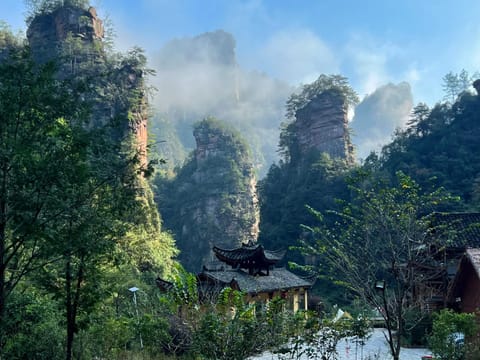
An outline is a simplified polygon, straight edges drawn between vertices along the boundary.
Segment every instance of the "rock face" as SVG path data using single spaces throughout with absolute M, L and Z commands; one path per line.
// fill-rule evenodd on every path
M 191 38 L 175 39 L 166 44 L 159 54 L 159 61 L 162 67 L 177 67 L 181 65 L 196 63 L 202 63 L 211 64 L 217 66 L 227 66 L 229 67 L 236 66 L 236 58 L 235 51 L 236 43 L 234 37 L 230 34 L 222 30 L 217 30 L 212 32 L 208 32 Z
M 339 158 L 343 159 L 349 164 L 354 164 L 354 153 L 348 130 L 347 108 L 344 97 L 340 94 L 334 91 L 324 91 L 312 99 L 307 105 L 296 112 L 295 131 L 298 148 L 301 156 L 306 154 L 313 150 L 329 154 L 331 158 Z
M 280 123 L 284 113 L 285 102 L 293 89 L 290 85 L 269 77 L 264 73 L 243 69 L 238 63 L 236 56 L 236 41 L 232 35 L 222 30 L 218 30 L 191 37 L 180 38 L 167 42 L 151 61 L 152 66 L 156 68 L 156 76 L 152 81 L 156 89 L 155 108 L 174 125 L 178 140 L 185 148 L 189 152 L 195 148 L 195 143 L 191 134 L 192 124 L 207 116 L 212 116 L 230 123 L 237 128 L 248 142 L 252 150 L 256 169 L 261 178 L 271 164 L 279 159 L 277 149 Z M 168 138 L 158 130 L 156 138 L 171 142 L 177 141 Z M 171 159 L 168 153 L 163 152 L 162 145 L 158 152 L 166 158 Z M 156 128 L 156 119 L 153 119 L 152 130 Z
M 147 103 L 144 89 L 143 72 L 142 66 L 134 61 L 130 63 L 127 59 L 118 64 L 112 64 L 105 52 L 103 44 L 104 32 L 102 20 L 98 18 L 95 8 L 91 7 L 87 9 L 70 5 L 65 5 L 57 8 L 53 11 L 39 14 L 33 18 L 27 31 L 27 36 L 34 60 L 40 64 L 53 60 L 57 62 L 59 66 L 58 78 L 84 78 L 92 86 L 99 87 L 91 100 L 92 104 L 91 122 L 93 126 L 104 124 L 127 113 L 131 114 L 123 129 L 123 133 L 118 135 L 120 138 L 131 132 L 136 138 L 141 164 L 147 164 Z M 106 82 L 113 82 L 116 87 L 116 91 L 109 90 L 109 94 L 105 89 Z M 134 101 L 125 98 L 126 93 L 137 94 Z M 110 70 L 105 70 L 108 65 Z
M 93 47 L 96 41 L 101 41 L 104 36 L 103 22 L 97 16 L 95 8 L 91 7 L 87 10 L 78 7 L 70 6 L 63 6 L 50 13 L 40 14 L 33 19 L 27 31 L 27 37 L 33 54 L 36 61 L 42 63 L 58 56 L 62 45 L 69 36 L 79 39 L 86 46 Z
M 166 201 L 160 201 L 160 209 L 163 215 L 165 226 L 170 227 L 176 235 L 177 244 L 181 252 L 179 260 L 189 271 L 199 271 L 202 266 L 214 259 L 211 249 L 214 245 L 226 248 L 235 248 L 246 242 L 257 240 L 259 230 L 259 215 L 256 191 L 256 181 L 248 148 L 237 134 L 216 120 L 210 119 L 201 122 L 194 128 L 194 135 L 197 145 L 190 159 L 179 173 L 164 197 L 170 199 L 171 205 Z

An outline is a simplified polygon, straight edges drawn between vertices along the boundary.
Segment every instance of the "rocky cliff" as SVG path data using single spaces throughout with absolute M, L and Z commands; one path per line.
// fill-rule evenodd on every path
M 242 69 L 236 58 L 236 42 L 232 35 L 222 30 L 218 30 L 191 37 L 181 38 L 170 41 L 163 46 L 150 63 L 156 68 L 156 76 L 152 81 L 157 90 L 154 107 L 161 113 L 156 119 L 164 118 L 174 126 L 178 137 L 173 139 L 159 131 L 155 133 L 157 139 L 169 142 L 179 141 L 189 153 L 196 147 L 191 133 L 192 125 L 199 120 L 209 116 L 215 117 L 235 126 L 249 143 L 254 158 L 254 162 L 260 176 L 265 173 L 269 165 L 278 159 L 277 148 L 280 123 L 284 112 L 284 103 L 293 89 L 287 84 L 269 77 L 263 73 Z M 166 158 L 171 158 L 162 145 L 157 150 Z M 153 120 L 153 129 L 158 128 L 155 119 Z
M 129 118 L 123 120 L 124 125 L 122 133 L 116 135 L 120 138 L 124 138 L 128 134 L 133 133 L 136 139 L 141 163 L 145 165 L 147 161 L 147 105 L 144 87 L 144 79 L 142 57 L 137 54 L 125 57 L 116 63 L 106 55 L 103 42 L 104 34 L 103 24 L 94 7 L 84 8 L 72 5 L 63 5 L 49 11 L 41 12 L 32 18 L 27 31 L 27 38 L 34 60 L 40 64 L 50 61 L 55 61 L 59 67 L 58 78 L 70 78 L 87 83 L 90 88 L 84 97 L 92 103 L 91 125 L 104 125 L 111 121 L 118 121 L 120 117 Z M 105 89 L 110 82 L 110 89 Z
M 305 155 L 313 150 L 327 154 L 332 158 L 338 158 L 343 159 L 349 164 L 354 164 L 354 153 L 348 129 L 347 107 L 345 101 L 345 97 L 338 92 L 334 91 L 324 91 L 316 96 L 305 106 L 296 112 L 296 119 L 293 130 L 296 136 L 298 149 L 301 155 Z
M 165 225 L 174 231 L 180 251 L 180 261 L 189 271 L 197 271 L 205 264 L 213 260 L 211 250 L 214 245 L 230 248 L 236 247 L 243 242 L 256 241 L 258 234 L 259 219 L 255 177 L 248 147 L 238 134 L 218 121 L 209 119 L 196 124 L 194 131 L 196 147 L 189 160 L 179 172 L 176 179 L 163 189 L 160 201 L 160 209 L 164 217 Z
M 62 6 L 53 11 L 39 14 L 32 19 L 27 31 L 27 37 L 34 57 L 36 61 L 42 63 L 56 58 L 60 55 L 66 41 L 71 37 L 78 39 L 82 47 L 89 47 L 88 51 L 83 52 L 84 58 L 79 61 L 94 60 L 100 58 L 102 45 L 98 43 L 103 39 L 104 35 L 103 23 L 98 17 L 95 8 L 91 7 L 86 10 L 80 7 L 72 6 Z
M 132 226 L 124 238 L 118 240 L 118 246 L 131 264 L 136 265 L 138 270 L 143 271 L 167 272 L 172 269 L 176 250 L 171 234 L 162 231 L 160 217 L 153 199 L 153 194 L 147 181 L 142 175 L 149 171 L 138 167 L 147 164 L 147 101 L 145 80 L 146 76 L 146 58 L 140 49 L 134 49 L 125 54 L 114 53 L 105 47 L 103 25 L 94 8 L 81 5 L 87 1 L 50 2 L 50 7 L 37 9 L 37 13 L 30 18 L 27 37 L 33 60 L 38 64 L 53 61 L 57 67 L 56 76 L 70 86 L 69 90 L 77 97 L 77 101 L 84 102 L 89 111 L 86 119 L 79 115 L 83 126 L 88 129 L 98 129 L 107 134 L 106 138 L 118 153 L 116 157 L 104 161 L 123 160 L 118 162 L 123 175 L 135 180 L 134 190 L 140 207 L 129 219 Z M 103 153 L 96 155 L 103 161 Z

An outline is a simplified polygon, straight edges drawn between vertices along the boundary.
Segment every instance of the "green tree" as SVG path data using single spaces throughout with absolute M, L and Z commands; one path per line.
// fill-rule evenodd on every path
M 63 6 L 69 6 L 82 8 L 86 10 L 89 6 L 91 0 L 24 0 L 25 5 L 27 9 L 27 22 L 32 19 L 36 16 L 40 14 L 49 13 L 54 11 Z
M 346 101 L 347 106 L 355 106 L 359 101 L 358 95 L 349 84 L 347 78 L 339 74 L 329 75 L 321 74 L 318 79 L 313 82 L 314 83 L 304 85 L 299 93 L 295 93 L 291 95 L 286 104 L 286 118 L 290 120 L 294 119 L 297 111 L 306 105 L 317 95 L 325 91 L 334 91 L 338 92 L 344 96 Z
M 469 339 L 477 334 L 477 326 L 475 318 L 475 314 L 461 313 L 455 313 L 451 310 L 446 309 L 434 314 L 433 320 L 432 333 L 429 338 L 429 346 L 436 359 L 443 360 L 457 360 L 464 359 L 466 354 L 470 349 Z
M 478 74 L 476 71 L 472 76 L 464 69 L 459 73 L 448 72 L 442 79 L 443 81 L 442 88 L 445 94 L 444 96 L 444 100 L 449 101 L 452 105 L 456 101 L 459 96 L 470 89 L 474 80 L 478 79 Z
M 407 123 L 408 128 L 408 132 L 414 134 L 418 136 L 423 136 L 428 134 L 428 128 L 426 128 L 425 124 L 427 121 L 430 114 L 430 110 L 427 104 L 423 103 L 418 103 L 413 109 L 409 120 Z
M 79 207 L 78 203 L 64 203 L 63 199 L 67 194 L 68 186 L 64 180 L 67 173 L 72 175 L 81 170 L 73 167 L 64 160 L 81 151 L 82 143 L 77 147 L 68 147 L 70 132 L 70 122 L 81 122 L 85 117 L 86 111 L 63 83 L 53 80 L 55 69 L 51 64 L 36 69 L 30 59 L 28 52 L 20 50 L 15 52 L 0 64 L 0 164 L 0 324 L 3 320 L 3 314 L 8 297 L 24 276 L 42 264 L 54 260 L 45 250 L 45 245 L 55 239 L 55 230 L 61 216 L 70 210 L 70 207 Z
M 430 260 L 423 250 L 426 240 L 427 215 L 441 203 L 451 199 L 440 190 L 436 190 L 430 193 L 423 195 L 418 185 L 409 177 L 399 171 L 394 186 L 388 186 L 384 183 L 373 181 L 362 174 L 361 181 L 354 182 L 351 187 L 354 197 L 351 203 L 345 203 L 343 210 L 332 215 L 337 216 L 335 225 L 328 227 L 322 224 L 324 217 L 319 212 L 315 212 L 320 223 L 320 227 L 308 228 L 313 234 L 313 240 L 308 238 L 301 240 L 302 250 L 305 254 L 313 254 L 321 256 L 324 262 L 318 270 L 320 274 L 325 274 L 345 286 L 359 296 L 368 304 L 376 309 L 380 309 L 388 332 L 387 338 L 392 356 L 395 360 L 399 360 L 401 335 L 394 337 L 394 333 L 403 334 L 410 329 L 405 328 L 405 313 L 417 312 L 419 321 L 422 316 L 422 308 L 415 295 L 415 289 L 418 283 L 424 279 L 415 267 Z M 380 280 L 382 286 L 377 286 Z

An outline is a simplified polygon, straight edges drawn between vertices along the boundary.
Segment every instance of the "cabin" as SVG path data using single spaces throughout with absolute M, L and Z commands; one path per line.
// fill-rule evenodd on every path
M 472 313 L 477 311 L 480 307 L 480 248 L 470 248 L 472 249 L 467 249 L 459 264 L 455 277 L 449 290 L 449 307 L 461 312 L 465 312 Z
M 202 298 L 215 297 L 222 290 L 227 287 L 244 292 L 246 296 L 246 301 L 250 303 L 265 304 L 270 300 L 277 296 L 286 300 L 287 308 L 295 312 L 299 310 L 308 310 L 308 291 L 313 285 L 312 279 L 306 279 L 294 274 L 285 268 L 276 266 L 283 258 L 285 251 L 270 251 L 258 244 L 248 243 L 234 249 L 225 249 L 214 246 L 213 250 L 218 262 L 204 266 L 202 272 L 197 276 L 200 294 Z
M 476 248 L 480 248 L 480 213 L 432 213 L 429 219 L 429 229 L 426 240 L 427 245 L 425 256 L 430 260 L 421 264 L 417 264 L 417 271 L 422 273 L 424 280 L 416 290 L 416 297 L 422 299 L 424 310 L 431 311 L 443 309 L 451 305 L 449 295 L 458 271 L 460 262 L 468 255 L 468 249 Z M 457 282 L 464 280 L 458 279 Z

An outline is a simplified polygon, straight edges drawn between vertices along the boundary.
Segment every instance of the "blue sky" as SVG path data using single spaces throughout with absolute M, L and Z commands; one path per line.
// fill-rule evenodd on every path
M 193 36 L 208 31 L 223 29 L 232 33 L 237 41 L 237 56 L 241 67 L 258 70 L 295 85 L 313 80 L 321 73 L 340 73 L 348 77 L 360 96 L 373 92 L 376 88 L 389 82 L 408 81 L 412 87 L 415 102 L 424 101 L 432 104 L 442 98 L 441 79 L 448 71 L 458 72 L 464 68 L 472 73 L 480 69 L 480 0 L 373 0 L 369 1 L 325 0 L 121 0 L 91 0 L 101 17 L 109 16 L 117 35 L 116 43 L 119 49 L 124 50 L 134 45 L 142 46 L 152 56 L 169 40 L 175 37 Z M 0 0 L 0 19 L 5 20 L 15 30 L 22 29 L 26 11 L 23 0 Z

